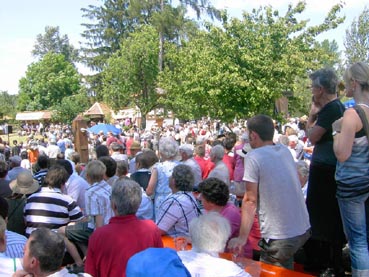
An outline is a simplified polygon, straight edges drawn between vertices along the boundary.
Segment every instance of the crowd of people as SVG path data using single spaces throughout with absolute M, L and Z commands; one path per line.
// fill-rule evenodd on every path
M 158 257 L 168 257 L 162 264 L 173 265 L 180 276 L 249 276 L 244 270 L 231 261 L 219 259 L 219 253 L 226 252 L 293 270 L 296 254 L 302 251 L 305 271 L 323 276 L 345 276 L 342 251 L 348 240 L 353 276 L 369 276 L 368 231 L 368 200 L 369 124 L 365 120 L 369 115 L 369 65 L 357 62 L 347 70 L 344 77 L 348 96 L 353 97 L 358 105 L 346 110 L 337 97 L 338 78 L 332 69 L 319 70 L 310 75 L 313 99 L 310 114 L 299 118 L 289 118 L 286 124 L 280 125 L 267 115 L 257 115 L 243 122 L 237 122 L 228 126 L 206 120 L 141 130 L 135 127 L 120 134 L 108 133 L 89 134 L 90 162 L 83 164 L 74 148 L 73 135 L 69 128 L 49 128 L 38 140 L 32 136 L 24 143 L 13 142 L 12 147 L 5 141 L 0 141 L 0 261 L 0 276 L 27 276 L 67 276 L 83 272 L 88 276 L 134 276 L 133 272 L 158 273 L 158 265 L 143 268 L 138 264 Z M 162 236 L 184 237 L 193 244 L 190 251 L 169 252 L 163 249 Z

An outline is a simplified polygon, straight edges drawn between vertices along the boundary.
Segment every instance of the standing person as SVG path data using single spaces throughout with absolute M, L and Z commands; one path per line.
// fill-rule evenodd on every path
M 287 268 L 293 270 L 293 256 L 296 252 L 306 241 L 310 235 L 310 227 L 308 215 L 303 195 L 301 189 L 294 160 L 286 146 L 280 144 L 274 145 L 273 141 L 274 127 L 272 119 L 265 115 L 258 115 L 246 121 L 249 132 L 249 143 L 254 150 L 248 153 L 245 158 L 245 172 L 243 178 L 246 182 L 246 192 L 242 204 L 242 215 L 240 233 L 238 237 L 230 240 L 228 248 L 240 251 L 247 240 L 254 221 L 255 212 L 258 212 L 262 240 L 258 243 L 260 247 L 260 260 L 267 263 Z
M 310 167 L 309 183 L 306 202 L 310 218 L 310 222 L 312 231 L 312 237 L 304 247 L 307 259 L 305 266 L 306 271 L 318 271 L 322 270 L 324 274 L 334 274 L 337 276 L 343 276 L 344 272 L 342 264 L 342 250 L 344 243 L 344 234 L 336 196 L 336 191 L 337 185 L 334 177 L 337 163 L 333 150 L 332 123 L 337 119 L 341 118 L 345 109 L 344 106 L 337 97 L 337 88 L 338 80 L 336 74 L 330 69 L 322 69 L 315 72 L 310 75 L 313 100 L 307 124 L 308 136 L 309 140 L 314 146 Z
M 108 224 L 97 229 L 90 238 L 88 248 L 85 268 L 87 273 L 97 277 L 102 276 L 126 276 L 126 266 L 129 258 L 135 254 L 150 247 L 163 247 L 160 232 L 155 223 L 150 220 L 139 220 L 135 215 L 141 203 L 142 193 L 141 187 L 137 183 L 132 180 L 126 179 L 121 179 L 114 183 L 112 187 L 112 194 L 111 203 L 115 216 L 111 218 Z
M 146 189 L 147 196 L 154 196 L 154 217 L 156 217 L 158 213 L 161 204 L 171 192 L 169 185 L 169 179 L 172 174 L 173 168 L 179 163 L 176 159 L 178 152 L 178 145 L 174 139 L 170 138 L 162 138 L 159 143 L 159 153 L 161 161 L 155 164 L 152 169 L 152 172 L 149 183 Z
M 352 276 L 369 276 L 369 258 L 368 249 L 369 245 L 368 241 L 369 227 L 369 148 L 364 125 L 358 114 L 357 107 L 353 107 L 346 110 L 343 117 L 333 123 L 334 151 L 338 161 L 336 169 L 337 193 L 338 202 L 345 232 L 348 239 L 350 250 L 352 272 Z M 354 97 L 356 104 L 362 109 L 367 120 L 369 120 L 369 67 L 367 63 L 360 62 L 355 64 L 345 71 L 344 78 L 347 97 Z

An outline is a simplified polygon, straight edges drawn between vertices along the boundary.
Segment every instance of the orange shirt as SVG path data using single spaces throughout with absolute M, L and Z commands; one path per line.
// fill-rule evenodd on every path
M 29 160 L 31 164 L 35 164 L 37 161 L 39 154 L 39 153 L 38 149 L 34 150 L 32 149 L 28 149 L 27 151 L 29 158 Z

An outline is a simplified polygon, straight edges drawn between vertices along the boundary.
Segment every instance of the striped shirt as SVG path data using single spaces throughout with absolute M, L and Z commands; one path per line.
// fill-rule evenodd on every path
M 161 230 L 165 231 L 168 235 L 173 236 L 182 235 L 189 236 L 189 223 L 195 218 L 199 216 L 201 212 L 196 201 L 191 192 L 178 191 L 180 192 L 169 195 L 160 206 L 158 215 L 156 223 Z
M 113 215 L 113 211 L 110 203 L 110 199 L 112 192 L 112 187 L 104 180 L 98 183 L 94 183 L 91 187 L 86 190 L 85 197 L 86 214 L 89 218 L 88 227 L 91 229 L 95 229 L 95 216 L 102 215 L 104 220 L 104 225 L 108 224 L 110 219 Z
M 70 196 L 62 194 L 61 190 L 56 188 L 42 187 L 40 191 L 29 196 L 26 204 L 24 208 L 24 215 L 26 223 L 26 236 L 30 235 L 32 231 L 40 227 L 45 227 L 51 229 L 57 229 L 68 224 L 69 222 L 81 220 L 83 216 L 80 208 Z
M 48 172 L 48 169 L 43 169 L 39 170 L 37 173 L 36 172 L 33 176 L 34 179 L 38 181 L 39 185 L 42 186 L 45 178 Z
M 5 255 L 12 258 L 22 258 L 24 254 L 24 247 L 26 243 L 27 239 L 26 237 L 17 233 L 7 230 L 5 231 L 6 237 L 6 248 Z

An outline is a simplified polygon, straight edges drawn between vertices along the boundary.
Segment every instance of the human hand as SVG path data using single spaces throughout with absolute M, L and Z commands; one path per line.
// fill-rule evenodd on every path
M 233 253 L 241 253 L 241 251 L 246 242 L 242 238 L 238 237 L 237 237 L 230 239 L 230 241 L 228 243 L 228 249 Z

